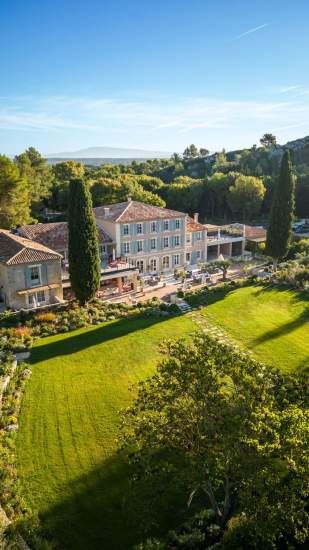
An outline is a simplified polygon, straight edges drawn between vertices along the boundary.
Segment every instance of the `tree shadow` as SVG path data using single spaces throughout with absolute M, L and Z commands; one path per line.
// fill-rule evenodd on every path
M 76 330 L 71 333 L 54 337 L 54 341 L 32 348 L 30 362 L 33 364 L 60 356 L 69 355 L 83 350 L 90 347 L 115 339 L 120 338 L 133 332 L 145 329 L 157 324 L 165 322 L 174 317 L 164 317 L 139 315 L 135 317 L 129 317 L 115 321 L 96 327 L 89 327 L 89 329 Z
M 60 547 L 69 550 L 130 550 L 137 544 L 149 536 L 159 536 L 172 527 L 182 522 L 187 516 L 186 495 L 178 488 L 162 492 L 161 496 L 154 497 L 154 488 L 152 484 L 147 482 L 132 484 L 130 480 L 130 468 L 123 458 L 116 454 L 103 462 L 91 471 L 69 482 L 63 489 L 63 494 L 68 496 L 39 515 L 43 535 L 47 538 L 56 540 Z
M 291 333 L 299 327 L 309 322 L 309 309 L 301 313 L 299 317 L 290 322 L 280 326 L 272 330 L 268 331 L 255 339 L 249 344 L 253 346 L 257 346 L 266 342 L 273 339 L 278 338 L 287 334 Z M 308 346 L 309 344 L 309 332 L 308 333 Z M 309 324 L 307 329 L 309 330 Z
M 305 291 L 292 289 L 286 285 L 282 284 L 275 285 L 271 283 L 260 286 L 262 287 L 258 288 L 254 294 L 254 297 L 258 297 L 263 294 L 270 292 L 286 293 L 288 295 L 292 298 L 293 302 L 304 302 L 309 304 L 309 295 Z

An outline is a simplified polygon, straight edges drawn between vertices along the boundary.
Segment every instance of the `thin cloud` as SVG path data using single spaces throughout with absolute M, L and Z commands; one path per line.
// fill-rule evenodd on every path
M 254 28 L 252 28 L 246 31 L 235 37 L 236 41 L 237 40 L 251 34 L 256 32 L 260 30 L 261 30 L 269 25 L 268 23 L 265 23 L 261 25 Z
M 239 146 L 251 139 L 253 144 L 258 136 L 266 132 L 269 127 L 280 131 L 303 127 L 309 126 L 309 97 L 298 93 L 292 100 L 286 101 L 236 101 L 203 96 L 197 97 L 144 95 L 142 99 L 130 98 L 128 94 L 117 98 L 94 96 L 34 96 L 26 98 L 16 97 L 9 100 L 0 99 L 0 131 L 11 130 L 29 137 L 22 138 L 24 142 L 35 139 L 36 144 L 48 144 L 42 146 L 50 151 L 53 143 L 65 143 L 64 147 L 79 148 L 87 144 L 107 142 L 112 145 L 133 146 L 162 150 L 181 149 L 184 142 L 209 143 L 214 150 L 218 142 L 222 147 L 222 135 L 226 141 L 225 146 Z
M 279 89 L 279 93 L 286 93 L 300 90 L 301 88 L 301 86 L 297 85 L 291 85 L 289 86 L 284 86 Z

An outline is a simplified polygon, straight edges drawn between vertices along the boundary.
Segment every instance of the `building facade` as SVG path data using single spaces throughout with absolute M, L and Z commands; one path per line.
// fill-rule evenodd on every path
M 96 208 L 94 210 L 98 226 L 103 228 L 110 235 L 115 244 L 114 257 L 124 257 L 142 273 L 153 273 L 170 272 L 177 268 L 182 268 L 212 261 L 222 255 L 226 257 L 239 256 L 243 255 L 245 242 L 243 226 L 239 224 L 222 226 L 212 226 L 199 223 L 197 214 L 192 218 L 184 213 L 141 203 L 137 201 L 128 200 L 122 203 Z
M 61 303 L 63 298 L 61 268 L 61 256 L 54 251 L 40 244 L 21 237 L 4 230 L 0 230 L 0 299 L 5 307 L 15 309 L 29 309 L 52 304 Z
M 120 203 L 94 208 L 99 238 L 99 249 L 101 260 L 101 289 L 115 283 L 119 293 L 128 288 L 137 289 L 137 274 L 150 274 L 171 273 L 176 269 L 182 270 L 213 261 L 220 257 L 239 257 L 243 255 L 245 246 L 245 235 L 244 226 L 240 224 L 217 226 L 199 223 L 197 213 L 192 219 L 188 214 L 135 201 L 130 200 Z M 62 300 L 64 289 L 66 297 L 70 297 L 70 284 L 68 266 L 68 227 L 66 222 L 26 225 L 18 229 L 19 235 L 0 229 L 0 299 L 5 306 L 15 309 L 35 307 L 56 303 Z

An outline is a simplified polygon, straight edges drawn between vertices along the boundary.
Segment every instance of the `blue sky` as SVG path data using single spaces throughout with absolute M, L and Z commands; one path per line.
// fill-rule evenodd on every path
M 0 57 L 1 75 L 0 98 L 0 153 L 15 154 L 32 144 L 45 154 L 94 146 L 134 147 L 164 151 L 182 151 L 187 144 L 192 143 L 214 150 L 251 146 L 267 131 L 274 132 L 282 142 L 309 134 L 309 2 L 305 0 L 250 0 L 143 0 L 0 0 Z

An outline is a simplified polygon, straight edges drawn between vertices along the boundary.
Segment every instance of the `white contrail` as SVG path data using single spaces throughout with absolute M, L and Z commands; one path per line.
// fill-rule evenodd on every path
M 243 37 L 252 33 L 254 33 L 268 26 L 269 24 L 267 23 L 265 23 L 259 26 L 248 30 L 235 37 L 237 39 L 239 39 Z

